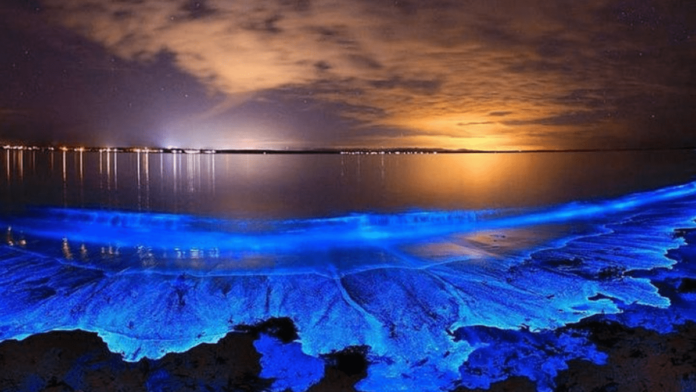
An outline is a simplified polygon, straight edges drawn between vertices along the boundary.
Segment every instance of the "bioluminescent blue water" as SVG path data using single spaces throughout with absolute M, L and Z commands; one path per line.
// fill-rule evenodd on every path
M 327 218 L 285 219 L 213 219 L 181 214 L 69 208 L 37 208 L 3 218 L 5 243 L 0 250 L 0 339 L 16 339 L 46 331 L 77 328 L 98 333 L 113 351 L 132 361 L 186 350 L 202 342 L 214 342 L 239 325 L 249 325 L 274 317 L 290 317 L 299 329 L 300 341 L 284 343 L 263 334 L 255 345 L 262 356 L 262 377 L 275 378 L 274 390 L 305 390 L 323 375 L 321 356 L 352 346 L 369 346 L 369 374 L 357 387 L 364 391 L 399 390 L 440 391 L 460 386 L 485 387 L 510 375 L 523 375 L 536 382 L 541 391 L 553 388 L 553 378 L 569 359 L 580 358 L 600 363 L 606 358 L 581 337 L 555 333 L 556 329 L 600 313 L 640 321 L 627 310 L 667 315 L 672 304 L 686 299 L 658 289 L 680 265 L 667 254 L 685 243 L 673 230 L 696 227 L 696 182 L 599 201 L 567 203 L 556 207 L 387 213 L 363 213 Z M 671 323 L 696 318 L 692 308 L 676 303 L 685 313 L 664 320 Z
M 260 377 L 267 378 L 271 378 L 275 380 L 273 386 L 277 390 L 284 391 L 288 389 L 302 391 L 306 390 L 321 379 L 324 374 L 324 363 L 322 359 L 313 357 L 304 353 L 301 344 L 296 342 L 284 343 L 277 339 L 262 333 L 260 337 L 254 344 L 256 349 L 262 356 L 261 360 L 262 370 Z

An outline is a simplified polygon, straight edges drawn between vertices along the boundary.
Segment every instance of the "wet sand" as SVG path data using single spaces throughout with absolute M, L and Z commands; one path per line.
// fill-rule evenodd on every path
M 292 320 L 278 317 L 252 326 L 239 326 L 237 331 L 228 334 L 216 344 L 202 344 L 182 353 L 171 353 L 158 360 L 143 359 L 135 363 L 123 361 L 121 355 L 112 353 L 97 334 L 83 331 L 55 331 L 31 336 L 21 341 L 11 340 L 0 343 L 0 392 L 27 391 L 268 391 L 273 381 L 261 378 L 260 356 L 253 343 L 263 333 L 274 337 L 285 343 L 298 339 L 298 333 Z M 572 360 L 567 363 L 568 369 L 560 372 L 555 379 L 556 391 L 591 392 L 627 391 L 654 391 L 677 392 L 696 391 L 696 323 L 688 320 L 674 327 L 674 332 L 662 334 L 646 328 L 629 328 L 603 315 L 595 315 L 578 323 L 565 326 L 557 331 L 586 337 L 598 350 L 607 354 L 607 364 L 599 365 L 583 360 Z M 355 384 L 367 376 L 369 365 L 367 358 L 369 347 L 349 347 L 340 352 L 324 356 L 325 366 L 324 377 L 310 388 L 309 392 L 326 392 L 355 391 Z M 684 237 L 688 243 L 670 253 L 683 266 L 672 270 L 680 275 L 678 279 L 664 279 L 657 283 L 663 293 L 673 296 L 678 292 L 692 296 L 696 291 L 696 280 L 692 275 L 696 237 L 696 230 L 675 230 L 675 235 Z M 489 391 L 536 391 L 536 383 L 524 377 L 511 377 L 504 381 L 492 384 Z M 482 390 L 460 387 L 452 390 L 458 392 Z
M 94 333 L 79 331 L 58 331 L 32 336 L 22 341 L 7 341 L 0 344 L 0 391 L 156 391 L 160 390 L 183 391 L 264 391 L 271 385 L 271 380 L 260 379 L 259 355 L 252 344 L 260 332 L 274 335 L 282 340 L 293 340 L 292 322 L 281 320 L 281 324 L 272 322 L 249 328 L 246 332 L 232 332 L 216 344 L 202 344 L 184 353 L 171 353 L 158 360 L 144 360 L 134 363 L 124 362 L 119 355 L 109 352 L 104 342 Z M 629 328 L 597 318 L 566 327 L 581 333 L 586 332 L 598 349 L 609 355 L 607 365 L 597 365 L 581 360 L 570 361 L 568 370 L 561 372 L 556 379 L 557 391 L 696 391 L 696 324 L 691 322 L 679 327 L 677 332 L 663 335 L 640 328 Z M 324 358 L 328 366 L 322 380 L 310 388 L 309 392 L 330 391 L 355 391 L 354 384 L 367 375 L 367 365 L 364 348 L 353 348 Z M 536 385 L 526 378 L 514 377 L 492 385 L 490 391 L 536 391 Z M 459 387 L 456 392 L 472 390 Z

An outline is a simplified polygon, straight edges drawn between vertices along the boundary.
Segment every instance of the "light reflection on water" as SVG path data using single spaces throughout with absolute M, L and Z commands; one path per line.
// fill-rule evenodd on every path
M 7 228 L 7 244 L 29 244 L 29 248 L 50 249 L 65 260 L 83 260 L 114 271 L 135 267 L 174 272 L 263 274 L 311 271 L 326 275 L 386 266 L 421 268 L 451 260 L 498 259 L 583 230 L 577 220 L 571 224 L 554 218 L 554 207 L 581 200 L 591 202 L 690 181 L 696 171 L 696 154 L 689 151 L 651 152 L 416 155 L 262 155 L 129 153 L 68 151 L 48 152 L 5 150 L 2 213 L 9 218 L 30 214 L 22 232 L 16 220 L 14 232 Z M 543 223 L 523 221 L 541 213 Z M 36 207 L 47 208 L 31 216 Z
M 696 182 L 685 184 L 598 202 L 569 203 L 555 207 L 540 209 L 510 209 L 479 211 L 422 211 L 393 214 L 352 214 L 341 217 L 275 220 L 215 219 L 188 215 L 78 209 L 34 208 L 15 217 L 6 218 L 8 245 L 18 242 L 31 243 L 31 248 L 49 255 L 56 242 L 62 240 L 61 253 L 52 255 L 68 261 L 76 259 L 72 250 L 79 244 L 81 259 L 94 268 L 120 273 L 133 267 L 153 269 L 166 273 L 178 274 L 183 271 L 196 274 L 249 275 L 279 275 L 312 273 L 330 277 L 383 268 L 424 269 L 436 265 L 482 259 L 503 269 L 520 261 L 541 245 L 552 246 L 556 241 L 566 242 L 578 233 L 588 235 L 604 231 L 603 226 L 615 219 L 625 220 L 650 205 L 691 197 L 696 193 Z M 119 256 L 104 252 L 105 247 L 114 248 Z M 15 240 L 13 230 L 20 236 Z
M 687 265 L 667 257 L 668 251 L 684 244 L 672 231 L 676 228 L 693 228 L 696 160 L 692 152 L 533 154 L 478 154 L 423 156 L 254 155 L 174 155 L 143 153 L 31 152 L 3 151 L 1 224 L 7 246 L 0 246 L 0 302 L 5 318 L 0 326 L 0 339 L 16 339 L 51 330 L 78 328 L 98 332 L 111 349 L 134 361 L 217 341 L 236 325 L 247 325 L 281 315 L 290 317 L 301 332 L 301 342 L 292 342 L 298 353 L 317 357 L 353 346 L 370 347 L 370 370 L 357 389 L 378 391 L 389 385 L 401 390 L 449 390 L 459 379 L 467 387 L 485 387 L 504 376 L 525 375 L 550 391 L 556 374 L 573 358 L 600 364 L 605 358 L 582 336 L 568 336 L 558 328 L 594 315 L 623 313 L 629 306 L 637 308 L 637 324 L 651 317 L 646 308 L 677 316 L 682 298 L 666 298 L 649 280 L 630 273 L 660 273 Z M 267 377 L 294 381 L 304 370 L 293 355 L 274 356 L 272 347 L 258 347 Z M 274 369 L 273 363 L 295 365 L 291 372 Z M 475 362 L 477 351 L 484 360 L 481 372 Z M 693 311 L 682 312 L 693 320 Z
M 576 153 L 394 155 L 260 155 L 128 153 L 65 151 L 48 152 L 4 150 L 2 163 L 4 175 L 1 181 L 3 212 L 12 212 L 30 205 L 41 205 L 99 209 L 192 214 L 215 217 L 271 219 L 340 216 L 355 212 L 401 212 L 413 210 L 476 210 L 496 208 L 538 207 L 580 200 L 607 198 L 691 181 L 696 171 L 696 155 L 691 151 Z

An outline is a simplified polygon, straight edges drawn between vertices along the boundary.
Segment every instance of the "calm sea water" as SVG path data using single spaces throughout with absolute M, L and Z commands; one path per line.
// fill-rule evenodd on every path
M 12 213 L 30 206 L 42 206 L 175 213 L 231 218 L 297 218 L 339 216 L 354 212 L 401 212 L 415 210 L 471 210 L 547 206 L 573 201 L 607 198 L 692 181 L 696 172 L 696 152 L 687 151 L 478 154 L 401 155 L 194 155 L 147 153 L 1 151 L 0 152 L 0 198 L 3 213 Z
M 131 361 L 185 351 L 201 343 L 214 343 L 237 327 L 276 317 L 290 317 L 302 337 L 288 345 L 264 334 L 253 344 L 261 355 L 262 378 L 275 380 L 272 390 L 305 390 L 324 376 L 324 355 L 351 347 L 368 347 L 369 372 L 356 388 L 367 391 L 398 390 L 443 391 L 458 385 L 481 389 L 510 375 L 529 377 L 541 391 L 553 390 L 555 377 L 571 358 L 602 364 L 607 357 L 582 335 L 560 327 L 597 315 L 668 332 L 673 324 L 696 319 L 691 292 L 676 290 L 683 277 L 693 277 L 693 264 L 668 256 L 685 243 L 673 230 L 696 227 L 696 154 L 691 151 L 635 152 L 408 155 L 185 155 L 130 153 L 0 151 L 0 230 L 0 340 L 19 339 L 46 331 L 80 329 L 98 333 L 112 351 Z

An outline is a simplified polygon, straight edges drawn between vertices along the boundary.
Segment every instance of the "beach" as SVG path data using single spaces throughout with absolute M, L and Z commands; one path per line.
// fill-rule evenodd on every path
M 62 331 L 35 335 L 20 342 L 7 341 L 0 344 L 0 391 L 15 391 L 258 391 L 268 390 L 272 381 L 260 378 L 259 354 L 253 347 L 255 333 L 231 333 L 216 344 L 203 344 L 183 353 L 172 353 L 159 360 L 144 359 L 135 363 L 124 362 L 119 355 L 110 353 L 96 334 L 79 331 Z M 597 365 L 581 360 L 569 361 L 567 370 L 561 372 L 556 379 L 557 391 L 696 391 L 696 324 L 691 322 L 679 327 L 675 333 L 663 335 L 640 328 L 626 328 L 616 323 L 599 320 L 591 320 L 568 327 L 580 333 L 587 333 L 600 350 L 609 354 L 607 365 Z M 366 376 L 365 360 L 359 351 L 336 353 L 325 359 L 328 365 L 323 378 L 307 391 L 356 391 L 355 383 Z M 488 391 L 537 391 L 535 384 L 525 377 L 515 377 L 493 384 Z M 452 389 L 457 392 L 486 390 L 461 388 Z
M 273 318 L 254 325 L 241 326 L 214 344 L 201 344 L 183 353 L 170 353 L 157 360 L 144 358 L 136 362 L 126 362 L 121 355 L 110 352 L 102 339 L 95 333 L 77 330 L 40 333 L 20 341 L 10 340 L 0 343 L 0 390 L 4 392 L 23 391 L 272 391 L 273 380 L 261 377 L 261 355 L 254 344 L 262 335 L 271 337 L 286 345 L 299 340 L 298 331 L 290 318 Z M 566 370 L 559 371 L 553 382 L 555 391 L 670 391 L 679 392 L 696 390 L 696 323 L 690 320 L 674 326 L 672 332 L 662 333 L 643 327 L 630 327 L 623 325 L 613 316 L 596 315 L 554 331 L 556 335 L 580 336 L 586 339 L 600 352 L 606 354 L 606 361 L 603 365 L 580 359 L 568 360 Z M 308 392 L 331 391 L 358 391 L 355 385 L 369 373 L 369 347 L 356 346 L 321 357 L 325 364 L 323 378 L 309 387 Z M 489 388 L 453 387 L 451 391 L 538 391 L 537 381 L 511 373 L 505 380 L 492 383 Z M 676 230 L 675 234 L 687 240 L 683 246 L 669 253 L 680 260 L 680 265 L 693 268 L 696 230 Z M 690 299 L 696 292 L 691 275 L 677 279 L 665 279 L 673 286 L 661 285 L 663 291 Z

